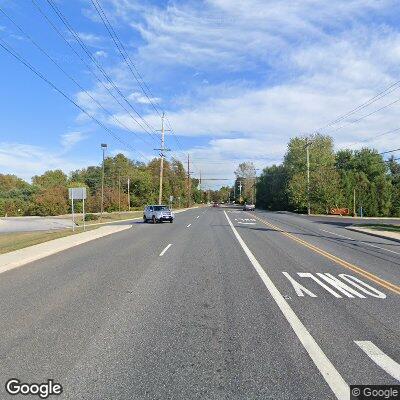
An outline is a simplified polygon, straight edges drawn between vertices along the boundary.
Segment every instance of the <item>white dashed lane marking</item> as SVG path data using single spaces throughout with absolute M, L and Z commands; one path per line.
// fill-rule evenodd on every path
M 168 244 L 159 255 L 160 257 L 164 255 L 167 250 L 172 246 L 172 244 Z

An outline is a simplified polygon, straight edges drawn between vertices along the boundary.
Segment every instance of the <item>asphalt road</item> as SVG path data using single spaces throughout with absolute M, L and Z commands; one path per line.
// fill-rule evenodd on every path
M 349 384 L 397 384 L 400 378 L 400 243 L 348 231 L 342 225 L 286 213 L 246 212 L 231 208 L 202 208 L 179 213 L 174 224 L 144 224 L 136 221 L 131 229 L 84 244 L 0 275 L 0 399 L 30 398 L 30 396 L 8 396 L 3 385 L 12 377 L 24 382 L 45 382 L 50 378 L 63 385 L 63 396 L 50 398 L 103 400 L 132 399 L 322 399 L 349 398 Z

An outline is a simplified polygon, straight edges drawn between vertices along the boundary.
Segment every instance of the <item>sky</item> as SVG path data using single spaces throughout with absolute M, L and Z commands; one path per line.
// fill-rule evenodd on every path
M 165 127 L 172 130 L 166 132 L 167 158 L 175 157 L 185 161 L 189 152 L 194 177 L 233 179 L 234 170 L 241 161 L 253 161 L 259 172 L 266 166 L 281 162 L 291 137 L 319 132 L 333 136 L 336 149 L 370 147 L 383 151 L 400 147 L 399 131 L 388 132 L 399 128 L 400 85 L 393 87 L 389 94 L 335 124 L 331 122 L 400 80 L 400 2 L 393 0 L 237 0 L 97 0 L 132 63 L 127 63 L 110 36 L 91 0 L 0 0 L 0 43 L 10 48 L 31 65 L 47 82 L 42 79 L 0 47 L 0 117 L 0 173 L 16 174 L 26 180 L 49 169 L 60 168 L 66 172 L 101 162 L 101 143 L 108 143 L 107 155 L 114 155 L 120 152 L 135 160 L 146 162 L 155 157 L 160 146 L 161 112 L 166 112 Z M 216 188 L 230 181 L 204 181 L 205 187 Z M 73 33 L 80 39 L 80 46 Z

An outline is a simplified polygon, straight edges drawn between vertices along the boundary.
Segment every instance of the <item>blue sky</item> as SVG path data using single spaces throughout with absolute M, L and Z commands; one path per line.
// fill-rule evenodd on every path
M 152 101 L 165 111 L 178 139 L 167 135 L 167 146 L 174 150 L 167 155 L 182 159 L 188 151 L 193 157 L 195 174 L 201 170 L 203 176 L 231 178 L 238 161 L 253 160 L 259 169 L 282 160 L 287 142 L 292 136 L 314 131 L 344 112 L 348 111 L 399 79 L 400 51 L 399 2 L 390 0 L 337 0 L 333 2 L 314 0 L 247 0 L 164 1 L 98 0 L 151 92 Z M 31 1 L 0 0 L 0 7 L 110 113 L 104 112 L 25 37 L 4 15 L 0 12 L 0 38 L 121 139 L 124 144 L 115 139 L 4 51 L 0 49 L 1 75 L 0 172 L 16 174 L 27 179 L 48 169 L 61 168 L 65 171 L 100 163 L 100 143 L 108 142 L 110 155 L 122 151 L 131 158 L 145 161 L 157 154 L 152 149 L 159 146 L 154 137 L 143 131 L 125 110 L 110 95 L 64 41 L 57 34 Z M 55 0 L 56 4 L 94 57 L 133 106 L 151 127 L 159 130 L 161 121 L 118 52 L 90 0 Z M 352 116 L 348 121 L 321 131 L 334 137 L 337 148 L 348 146 L 356 148 L 366 145 L 385 150 L 399 145 L 396 134 L 379 135 L 398 126 L 399 102 L 358 122 L 354 120 L 397 99 L 399 92 L 394 90 L 390 95 Z M 33 0 L 86 62 L 90 61 L 54 12 L 46 0 Z

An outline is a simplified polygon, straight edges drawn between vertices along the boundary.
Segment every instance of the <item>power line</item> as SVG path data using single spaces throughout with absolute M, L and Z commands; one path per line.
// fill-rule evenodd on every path
M 99 0 L 91 0 L 91 2 L 99 16 L 109 35 L 117 48 L 119 53 L 124 61 L 128 67 L 131 73 L 139 85 L 142 91 L 146 97 L 153 108 L 160 117 L 166 114 L 164 110 L 159 111 L 159 105 L 154 103 L 152 99 L 154 97 L 139 71 L 133 62 L 123 43 L 116 32 L 112 25 L 103 8 Z M 184 152 L 167 116 L 166 115 L 166 120 L 170 130 L 172 136 L 176 142 L 178 147 L 184 155 Z M 144 85 L 146 89 L 142 86 Z
M 353 124 L 358 122 L 378 112 L 391 106 L 392 105 L 397 103 L 400 102 L 400 98 L 399 98 L 394 101 L 390 103 L 363 116 L 357 119 L 344 124 L 345 125 L 340 126 L 332 131 L 330 132 L 335 132 L 351 124 Z
M 111 85 L 134 112 L 143 122 L 150 130 L 150 132 L 145 128 L 134 118 L 135 122 L 147 133 L 152 136 L 154 136 L 153 131 L 155 131 L 153 127 L 150 125 L 148 123 L 132 105 L 126 97 L 121 91 L 118 87 L 104 70 L 103 68 L 99 63 L 92 55 L 77 33 L 68 21 L 68 20 L 65 16 L 56 5 L 53 0 L 47 0 L 47 2 L 65 26 L 70 33 L 74 38 L 85 53 L 92 62 L 100 71 L 104 77 Z
M 94 121 L 115 139 L 133 151 L 137 151 L 134 147 L 124 141 L 120 138 L 110 129 L 106 126 L 100 121 L 92 115 L 88 113 L 85 109 L 78 104 L 64 92 L 42 74 L 26 60 L 14 49 L 2 39 L 0 37 L 0 46 L 8 53 L 25 66 L 41 79 L 55 90 L 76 107 L 82 112 Z
M 399 88 L 400 82 L 400 80 L 399 80 L 389 86 L 374 96 L 350 111 L 336 118 L 336 119 L 320 128 L 315 131 L 317 132 L 324 129 L 328 127 L 336 124 L 344 119 L 360 110 L 369 106 L 370 105 L 386 96 Z
M 380 154 L 382 155 L 395 152 L 398 151 L 400 151 L 400 148 L 398 148 L 396 149 L 390 150 L 379 153 Z
M 142 84 L 138 79 L 137 74 L 141 79 L 144 84 L 145 83 L 135 65 L 130 57 L 118 35 L 114 29 L 102 7 L 98 0 L 91 0 L 92 3 L 103 23 L 110 36 L 117 48 L 121 56 L 127 65 L 132 74 L 152 106 L 159 116 L 161 117 L 161 114 L 144 88 Z M 136 73 L 132 70 L 132 65 Z
M 86 67 L 87 67 L 89 71 L 94 77 L 106 90 L 109 94 L 128 114 L 145 132 L 149 134 L 149 132 L 141 124 L 131 113 L 120 101 L 114 94 L 106 84 L 97 76 L 92 66 L 88 64 L 69 42 L 61 32 L 47 16 L 44 12 L 36 2 L 35 0 L 32 0 L 32 2 L 38 10 L 42 16 L 61 38 Z M 154 136 L 150 131 L 150 136 L 154 137 Z
M 49 60 L 73 82 L 94 102 L 105 112 L 119 124 L 124 128 L 131 132 L 138 138 L 143 141 L 147 144 L 150 144 L 141 136 L 137 135 L 137 133 L 132 130 L 109 111 L 99 102 L 84 88 L 80 85 L 78 81 L 67 72 L 64 68 L 59 65 L 59 63 L 50 56 L 45 49 L 44 49 L 27 33 L 0 7 L 0 12 L 7 17 L 9 21 L 26 37 L 33 43 L 35 47 L 39 49 Z
M 400 130 L 400 128 L 395 128 L 376 135 L 375 136 L 371 138 L 367 138 L 359 141 L 360 142 L 353 142 L 349 144 L 349 146 L 360 143 L 363 143 L 373 141 L 378 138 L 389 134 L 394 133 Z

